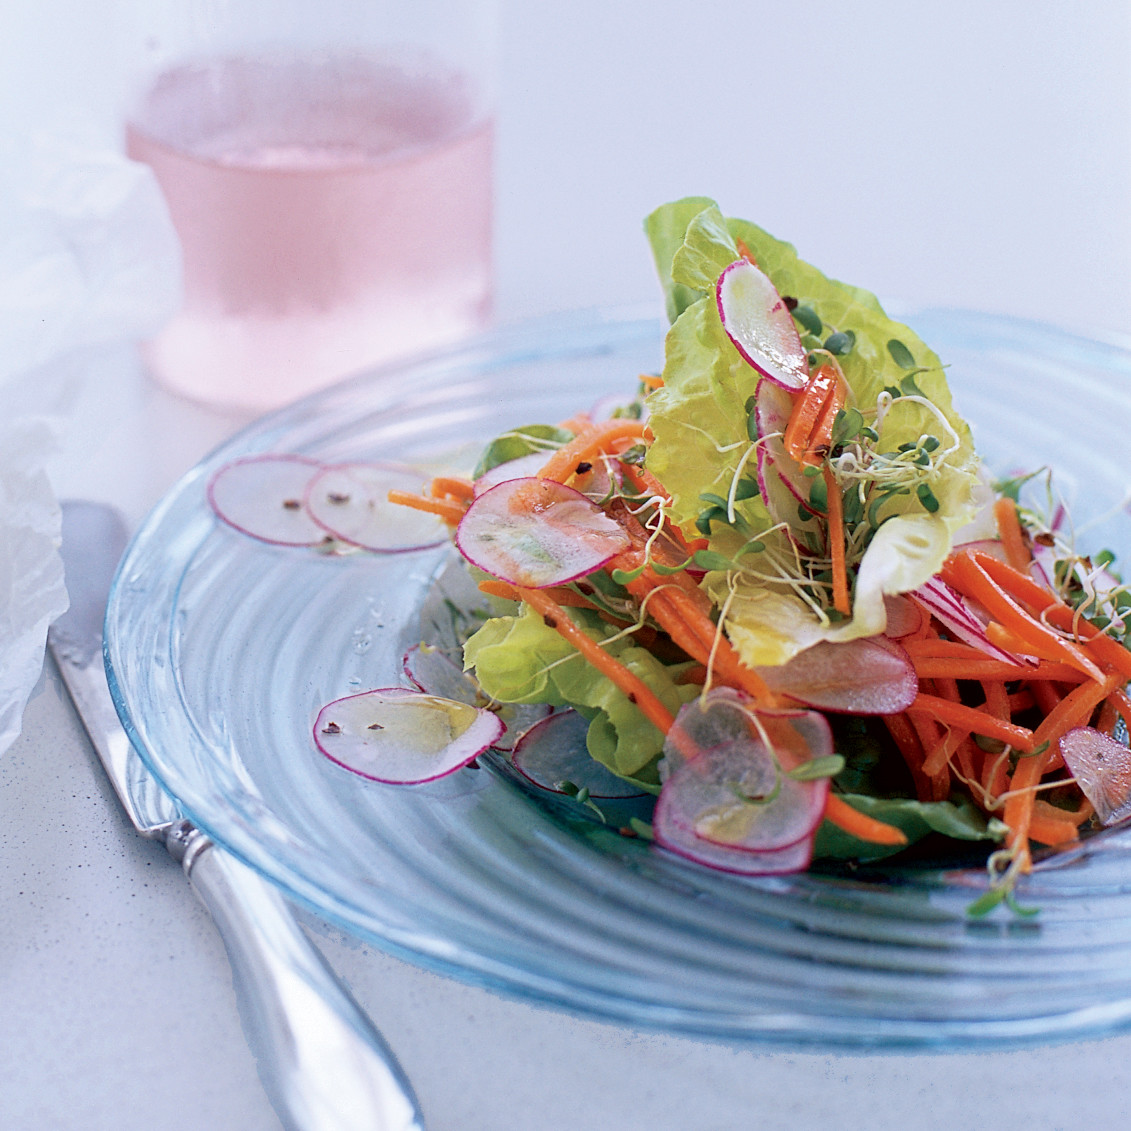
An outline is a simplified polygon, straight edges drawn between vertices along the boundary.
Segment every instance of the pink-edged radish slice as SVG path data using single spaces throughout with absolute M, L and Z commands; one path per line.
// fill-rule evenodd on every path
M 861 715 L 891 715 L 906 710 L 914 701 L 919 689 L 918 679 L 907 653 L 900 645 L 882 636 L 852 640 L 842 643 L 820 642 L 799 653 L 783 665 L 755 668 L 771 690 L 820 710 Z
M 662 796 L 653 817 L 653 829 L 656 845 L 695 863 L 718 871 L 747 876 L 781 875 L 805 871 L 811 862 L 813 837 L 806 837 L 784 848 L 753 853 L 740 851 L 704 840 L 688 828 L 665 821 Z
M 503 731 L 503 723 L 491 712 L 413 689 L 383 688 L 335 700 L 320 710 L 312 734 L 319 750 L 335 763 L 369 780 L 391 784 L 418 784 L 438 779 L 468 764 L 496 741 Z
M 551 714 L 554 709 L 546 704 L 528 704 L 486 703 L 477 683 L 441 650 L 418 644 L 407 651 L 402 660 L 402 668 L 409 681 L 424 692 L 477 706 L 487 706 L 504 724 L 505 732 L 491 744 L 498 750 L 507 751 L 513 748 L 527 730 Z
M 512 758 L 515 768 L 534 785 L 551 792 L 564 793 L 563 784 L 568 782 L 597 799 L 619 799 L 643 796 L 642 790 L 619 777 L 589 755 L 585 744 L 590 722 L 574 710 L 565 710 L 550 716 L 531 727 L 515 745 Z
M 479 705 L 479 689 L 477 683 L 440 649 L 421 644 L 408 649 L 402 659 L 402 669 L 407 678 L 420 690 L 436 696 L 453 699 L 473 705 Z
M 828 788 L 827 776 L 798 781 L 788 775 L 814 759 L 828 758 L 834 749 L 828 722 L 815 711 L 756 711 L 744 697 L 728 688 L 718 688 L 682 708 L 666 738 L 664 749 L 664 781 L 653 822 L 660 836 L 677 840 L 676 834 L 690 832 L 703 841 L 741 853 L 776 851 L 812 836 L 823 815 Z
M 422 549 L 441 544 L 448 539 L 447 529 L 437 516 L 389 502 L 388 493 L 392 488 L 419 494 L 425 480 L 419 473 L 399 465 L 357 462 L 326 467 L 310 480 L 305 502 L 306 508 L 315 522 L 328 534 L 348 544 L 374 552 L 396 553 Z
M 475 496 L 479 496 L 491 488 L 501 483 L 520 478 L 537 477 L 553 453 L 536 451 L 495 466 L 476 479 L 473 486 Z
M 957 592 L 939 577 L 934 577 L 911 592 L 911 596 L 938 619 L 958 639 L 982 651 L 992 658 L 1015 664 L 1031 664 L 1030 659 L 1008 651 L 991 643 L 986 635 L 985 625 L 962 595 Z
M 893 640 L 899 640 L 912 635 L 921 629 L 926 615 L 921 606 L 911 599 L 903 595 L 885 595 L 884 600 L 886 616 L 885 636 Z
M 793 407 L 793 396 L 775 384 L 763 380 L 755 392 L 755 419 L 759 441 L 756 457 L 757 476 L 760 492 L 772 516 L 792 529 L 797 526 L 799 505 L 814 514 L 809 498 L 812 481 L 804 475 L 801 465 L 786 452 L 783 435 Z
M 214 473 L 207 486 L 207 496 L 210 506 L 219 518 L 240 532 L 260 541 L 279 546 L 313 546 L 328 541 L 327 531 L 314 521 L 303 505 L 310 480 L 321 471 L 323 464 L 304 457 L 287 454 L 267 454 L 237 459 L 224 465 Z
M 743 258 L 727 266 L 716 283 L 716 304 L 724 330 L 743 358 L 769 380 L 787 390 L 798 391 L 809 381 L 807 354 L 801 343 L 792 315 L 769 277 L 756 266 Z
M 589 574 L 629 546 L 629 539 L 620 526 L 580 492 L 551 480 L 536 478 L 521 478 L 500 483 L 475 499 L 458 525 L 454 541 L 467 561 L 499 579 L 520 587 L 539 588 L 563 584 Z
M 473 485 L 476 498 L 498 484 L 516 479 L 537 477 L 552 453 L 534 452 L 496 466 L 478 478 Z M 607 498 L 615 485 L 619 485 L 619 478 L 604 459 L 592 464 L 589 471 L 573 477 L 570 485 L 592 501 L 599 502 Z
M 1131 751 L 1115 739 L 1093 728 L 1082 727 L 1071 730 L 1060 739 L 1060 750 L 1066 764 L 1084 795 L 1091 801 L 1101 822 L 1106 825 L 1131 815 Z

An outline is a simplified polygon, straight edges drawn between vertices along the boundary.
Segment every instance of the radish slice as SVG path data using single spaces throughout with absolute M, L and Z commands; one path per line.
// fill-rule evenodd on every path
M 842 643 L 820 642 L 799 653 L 783 665 L 755 668 L 771 689 L 820 710 L 861 715 L 891 715 L 906 710 L 913 702 L 919 689 L 915 670 L 904 649 L 885 636 L 857 639 Z
M 309 482 L 323 467 L 317 461 L 290 454 L 269 454 L 239 459 L 219 467 L 207 485 L 207 498 L 215 514 L 230 526 L 255 539 L 278 546 L 312 546 L 328 541 L 327 531 L 314 521 L 303 505 Z
M 725 331 L 743 358 L 769 380 L 785 389 L 797 391 L 807 384 L 809 377 L 807 358 L 791 314 L 769 277 L 756 266 L 742 258 L 727 266 L 716 283 L 716 304 Z
M 591 573 L 629 546 L 629 539 L 620 526 L 581 493 L 554 481 L 535 478 L 522 478 L 498 484 L 475 499 L 460 522 L 455 535 L 457 547 L 470 563 L 515 586 L 539 588 L 562 584 Z
M 382 688 L 336 700 L 322 708 L 316 719 L 312 736 L 319 750 L 335 763 L 369 780 L 392 784 L 418 784 L 439 778 L 461 768 L 489 747 L 501 734 L 504 726 L 493 713 L 466 704 L 405 688 Z
M 811 862 L 813 837 L 803 838 L 793 845 L 780 849 L 755 853 L 746 853 L 714 844 L 699 837 L 691 830 L 662 821 L 662 797 L 653 818 L 653 830 L 656 843 L 662 847 L 697 864 L 721 871 L 739 875 L 758 876 L 795 873 L 805 871 Z
M 1093 728 L 1082 727 L 1071 730 L 1060 739 L 1060 750 L 1066 764 L 1083 793 L 1092 803 L 1101 822 L 1106 825 L 1131 815 L 1131 751 L 1115 739 Z
M 522 775 L 538 787 L 556 793 L 565 793 L 561 786 L 567 781 L 596 799 L 617 799 L 644 796 L 639 788 L 614 774 L 588 754 L 585 743 L 590 722 L 574 710 L 565 710 L 543 720 L 528 730 L 514 748 L 513 763 Z
M 935 577 L 912 591 L 911 595 L 936 617 L 959 639 L 977 648 L 993 658 L 1015 664 L 1031 664 L 1030 660 L 994 645 L 987 638 L 984 624 L 964 597 L 949 586 L 941 578 Z
M 474 481 L 474 493 L 477 497 L 496 485 L 515 479 L 536 477 L 549 459 L 553 452 L 537 452 L 529 453 L 512 460 L 496 465 Z
M 768 381 L 759 382 L 755 395 L 755 419 L 759 441 L 756 455 L 759 490 L 775 521 L 783 521 L 791 531 L 798 522 L 797 509 L 799 505 L 814 514 L 809 498 L 811 480 L 804 475 L 801 465 L 787 453 L 784 443 L 784 432 L 793 408 L 793 395 Z
M 904 595 L 885 595 L 884 600 L 887 620 L 884 634 L 890 639 L 899 640 L 912 635 L 922 627 L 925 614 L 921 606 Z
M 359 462 L 326 467 L 310 481 L 305 501 L 311 517 L 326 533 L 348 544 L 376 552 L 403 552 L 431 547 L 447 540 L 446 528 L 437 516 L 388 502 L 388 490 L 397 489 L 419 494 L 423 483 L 422 475 L 402 466 Z
M 407 678 L 420 690 L 432 695 L 456 700 L 473 705 L 478 705 L 479 689 L 475 681 L 468 675 L 440 649 L 422 645 L 416 645 L 407 651 L 402 660 L 402 668 Z
M 653 819 L 657 840 L 688 856 L 704 843 L 713 847 L 702 850 L 711 866 L 721 866 L 719 848 L 734 856 L 734 870 L 750 871 L 750 863 L 743 856 L 777 852 L 810 839 L 823 815 L 828 789 L 828 777 L 799 782 L 785 775 L 805 762 L 832 754 L 832 735 L 826 719 L 814 711 L 755 711 L 745 697 L 728 688 L 718 688 L 682 708 L 665 741 L 663 770 L 665 779 Z
M 483 705 L 485 699 L 477 683 L 440 649 L 417 645 L 407 651 L 402 659 L 402 668 L 409 681 L 422 691 L 438 696 L 457 700 L 477 707 Z M 554 709 L 546 704 L 518 704 L 492 703 L 488 707 L 503 723 L 505 732 L 491 744 L 498 750 L 509 752 L 522 737 L 525 732 L 552 713 Z

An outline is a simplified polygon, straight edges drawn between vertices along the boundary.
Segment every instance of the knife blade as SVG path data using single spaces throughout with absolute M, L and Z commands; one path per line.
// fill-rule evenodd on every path
M 261 1081 L 286 1131 L 423 1131 L 423 1120 L 412 1088 L 388 1045 L 300 928 L 280 894 L 269 882 L 220 848 L 183 816 L 147 769 L 119 721 L 106 680 L 102 649 L 103 621 L 112 580 L 128 539 L 125 525 L 119 513 L 102 504 L 76 501 L 63 503 L 62 555 L 71 608 L 48 631 L 48 646 L 115 793 L 139 834 L 163 842 L 212 916 L 228 952 L 246 1035 L 257 1058 Z

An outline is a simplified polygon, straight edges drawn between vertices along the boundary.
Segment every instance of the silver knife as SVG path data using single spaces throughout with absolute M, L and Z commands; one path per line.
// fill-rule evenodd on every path
M 62 550 L 70 608 L 50 629 L 47 642 L 93 745 L 123 807 L 141 835 L 162 841 L 186 873 L 196 894 L 209 911 L 226 945 L 247 1036 L 257 1059 L 263 1085 L 286 1131 L 423 1131 L 424 1124 L 411 1086 L 387 1044 L 299 927 L 280 894 L 265 879 L 222 850 L 182 816 L 145 767 L 119 722 L 107 685 L 102 648 L 103 622 L 110 585 L 128 538 L 124 523 L 113 508 L 89 502 L 64 502 Z

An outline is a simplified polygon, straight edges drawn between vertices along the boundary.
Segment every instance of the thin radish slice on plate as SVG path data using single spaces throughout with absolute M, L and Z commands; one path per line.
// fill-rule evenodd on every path
M 548 452 L 535 451 L 497 465 L 484 473 L 474 481 L 474 493 L 477 497 L 496 485 L 515 479 L 536 477 L 547 462 L 552 453 Z
M 727 266 L 716 283 L 716 304 L 724 330 L 743 358 L 769 380 L 785 389 L 796 391 L 804 387 L 809 379 L 807 353 L 802 345 L 791 313 L 769 277 L 756 266 L 743 258 Z
M 1060 739 L 1060 750 L 1066 764 L 1084 795 L 1091 801 L 1101 822 L 1106 825 L 1131 815 L 1131 751 L 1115 739 L 1093 728 L 1082 727 L 1071 730 Z
M 812 480 L 805 476 L 802 466 L 787 453 L 784 443 L 784 433 L 795 399 L 782 388 L 768 381 L 761 381 L 755 393 L 755 419 L 759 441 L 756 462 L 759 490 L 772 516 L 793 529 L 798 528 L 798 506 L 811 513 L 815 513 L 809 499 Z
M 1014 664 L 1031 664 L 1029 659 L 1001 648 L 989 641 L 984 623 L 963 596 L 938 577 L 933 577 L 909 594 L 939 620 L 957 639 L 977 648 L 993 658 Z
M 478 684 L 468 675 L 443 650 L 425 645 L 417 645 L 407 651 L 402 659 L 402 668 L 409 681 L 422 691 L 477 706 L 487 706 L 504 724 L 505 732 L 491 744 L 498 750 L 509 751 L 531 727 L 543 720 L 554 711 L 548 704 L 528 704 L 486 703 Z
M 322 470 L 322 463 L 300 456 L 287 454 L 264 454 L 235 460 L 222 466 L 214 473 L 207 486 L 207 496 L 210 506 L 220 519 L 242 533 L 263 542 L 281 546 L 314 546 L 328 541 L 327 531 L 316 522 L 305 509 L 304 502 L 310 480 Z
M 403 552 L 431 547 L 447 541 L 447 529 L 437 516 L 388 502 L 388 492 L 393 489 L 419 494 L 424 482 L 423 476 L 409 468 L 391 464 L 357 462 L 326 467 L 311 479 L 305 500 L 307 510 L 323 532 L 351 545 L 375 552 Z
M 413 689 L 383 688 L 338 699 L 321 708 L 312 733 L 318 749 L 335 763 L 369 780 L 392 784 L 419 784 L 445 776 L 462 767 L 484 751 L 503 733 L 503 723 L 489 711 Z
M 523 478 L 500 483 L 475 499 L 458 525 L 455 538 L 459 550 L 470 563 L 514 586 L 540 588 L 566 583 L 593 572 L 629 545 L 629 539 L 620 526 L 580 492 L 553 481 L 537 478 Z
M 473 705 L 478 705 L 479 691 L 477 683 L 468 675 L 441 649 L 419 644 L 407 650 L 402 659 L 402 668 L 407 678 L 420 690 L 436 696 L 452 699 Z
M 653 818 L 653 831 L 656 843 L 663 848 L 695 863 L 720 871 L 749 876 L 779 875 L 801 872 L 808 868 L 812 855 L 812 837 L 804 838 L 784 848 L 757 852 L 746 852 L 713 843 L 698 836 L 689 828 L 664 821 L 661 798 Z
M 906 652 L 901 646 L 885 637 L 869 637 L 840 643 L 820 642 L 804 650 L 782 665 L 757 667 L 758 671 L 771 690 L 820 710 L 861 715 L 891 715 L 906 710 L 915 699 L 919 689 L 918 678 Z
M 664 782 L 653 820 L 658 839 L 687 842 L 687 835 L 740 854 L 776 851 L 810 838 L 823 816 L 828 787 L 828 776 L 804 777 L 805 764 L 832 756 L 832 732 L 823 717 L 812 711 L 756 711 L 744 697 L 726 688 L 719 688 L 683 707 L 668 735 L 664 747 Z
M 890 639 L 899 640 L 912 635 L 923 627 L 925 612 L 915 601 L 903 595 L 885 595 L 884 600 L 886 615 L 885 635 Z
M 540 788 L 557 793 L 564 793 L 563 784 L 570 783 L 579 790 L 587 790 L 590 797 L 598 799 L 615 799 L 642 796 L 642 791 L 636 786 L 617 776 L 588 754 L 585 743 L 590 722 L 574 710 L 565 710 L 546 718 L 529 729 L 516 744 L 513 754 L 513 764 L 524 777 Z

